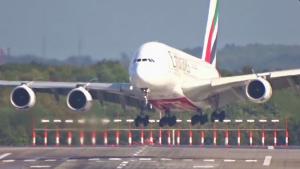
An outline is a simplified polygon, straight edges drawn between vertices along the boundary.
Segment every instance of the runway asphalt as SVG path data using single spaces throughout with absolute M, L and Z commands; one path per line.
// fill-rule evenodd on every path
M 144 146 L 135 146 L 133 147 L 15 147 L 4 147 L 0 148 L 0 168 L 5 169 L 47 168 L 66 169 L 97 169 L 101 168 L 106 169 L 177 169 L 199 169 L 203 168 L 226 169 L 276 169 L 300 169 L 300 150 L 296 149 L 273 149 L 219 148 L 182 147 L 166 147 Z

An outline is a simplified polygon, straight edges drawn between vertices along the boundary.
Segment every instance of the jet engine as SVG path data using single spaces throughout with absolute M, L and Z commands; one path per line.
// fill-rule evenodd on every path
M 250 100 L 255 103 L 262 103 L 266 102 L 271 98 L 272 94 L 272 88 L 270 83 L 266 80 L 262 78 L 258 78 L 258 79 L 251 81 L 247 84 L 246 89 L 246 94 L 249 99 Z
M 83 87 L 77 87 L 69 92 L 67 96 L 67 105 L 70 109 L 74 111 L 81 112 L 87 111 L 91 108 L 92 102 L 92 97 L 90 93 Z
M 34 92 L 31 88 L 24 84 L 19 86 L 18 86 L 13 89 L 10 95 L 10 99 L 11 103 L 15 108 L 20 109 L 26 109 L 30 108 L 34 106 L 36 102 L 36 96 Z

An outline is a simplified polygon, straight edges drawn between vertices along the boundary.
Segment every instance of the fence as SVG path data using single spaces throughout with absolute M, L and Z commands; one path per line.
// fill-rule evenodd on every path
M 146 144 L 151 145 L 167 145 L 171 146 L 188 145 L 197 145 L 204 146 L 208 145 L 219 146 L 266 146 L 270 145 L 275 146 L 288 146 L 289 142 L 289 138 L 287 125 L 287 121 L 281 124 L 279 120 L 225 120 L 222 123 L 217 121 L 213 124 L 211 128 L 195 128 L 191 126 L 188 128 L 154 128 L 153 125 L 148 128 L 136 128 L 132 127 L 133 120 L 129 119 L 123 122 L 129 123 L 128 128 L 122 128 L 118 127 L 112 128 L 75 128 L 68 124 L 68 128 L 60 128 L 58 124 L 56 128 L 49 128 L 47 127 L 49 123 L 62 124 L 60 123 L 72 124 L 76 123 L 81 124 L 87 123 L 81 119 L 76 121 L 74 120 L 46 120 L 44 119 L 40 121 L 44 124 L 44 128 L 33 128 L 32 137 L 32 142 L 33 146 L 42 145 L 54 145 L 58 146 L 63 145 L 73 146 L 78 145 L 90 145 L 94 146 L 99 145 L 113 146 L 124 145 L 142 145 Z M 111 120 L 112 123 L 122 123 L 123 121 L 119 119 Z M 151 120 L 151 124 L 158 123 L 158 120 Z M 243 123 L 247 123 L 248 128 L 243 127 Z M 190 123 L 190 119 L 185 122 Z

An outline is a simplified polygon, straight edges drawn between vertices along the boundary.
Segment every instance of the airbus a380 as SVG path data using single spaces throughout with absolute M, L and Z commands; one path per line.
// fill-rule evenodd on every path
M 191 124 L 205 124 L 208 120 L 207 116 L 201 110 L 209 108 L 216 110 L 211 116 L 212 121 L 216 119 L 222 121 L 225 117 L 224 111 L 217 111 L 224 105 L 243 100 L 249 100 L 256 103 L 263 103 L 267 101 L 271 98 L 273 89 L 277 89 L 290 87 L 299 92 L 299 81 L 300 69 L 288 70 L 236 76 L 228 77 L 221 77 L 216 68 L 216 52 L 218 32 L 219 10 L 219 0 L 211 0 L 210 4 L 203 50 L 202 57 L 198 58 L 159 42 L 151 42 L 143 44 L 134 55 L 129 68 L 130 83 L 100 83 L 78 82 L 61 82 L 39 81 L 0 81 L 0 87 L 13 87 L 10 97 L 11 104 L 18 109 L 27 109 L 35 105 L 36 99 L 36 93 L 41 92 L 51 93 L 56 96 L 63 95 L 67 95 L 67 106 L 72 110 L 80 112 L 83 111 L 88 111 L 93 100 L 97 100 L 116 101 L 116 97 L 123 106 L 128 105 L 139 107 L 141 108 L 141 114 L 135 118 L 135 126 L 143 125 L 147 126 L 149 122 L 149 117 L 145 113 L 148 107 L 153 107 L 165 113 L 165 115 L 160 121 L 159 125 L 163 126 L 167 125 L 172 126 L 176 124 L 176 117 L 171 113 L 179 111 L 191 111 L 196 113 L 191 119 Z

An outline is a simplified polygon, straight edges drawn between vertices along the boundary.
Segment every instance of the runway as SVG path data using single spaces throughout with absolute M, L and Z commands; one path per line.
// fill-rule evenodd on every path
M 156 169 L 193 169 L 197 168 L 234 169 L 256 169 L 260 168 L 285 169 L 298 169 L 300 166 L 300 150 L 296 149 L 253 149 L 217 148 L 181 147 L 136 146 L 134 147 L 20 147 L 16 148 L 10 147 L 4 147 L 0 148 L 0 169 L 7 169 L 42 168 L 71 169 L 91 169 L 95 168 L 112 169 Z

